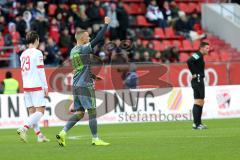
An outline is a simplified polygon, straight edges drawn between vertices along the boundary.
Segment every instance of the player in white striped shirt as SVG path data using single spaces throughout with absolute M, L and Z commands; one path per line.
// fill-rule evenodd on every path
M 38 138 L 38 142 L 48 142 L 49 140 L 41 133 L 39 125 L 39 122 L 44 113 L 46 104 L 45 99 L 48 95 L 48 89 L 45 72 L 44 67 L 43 59 L 43 55 L 41 51 L 37 49 L 37 48 L 39 44 L 39 38 L 38 34 L 34 31 L 32 31 L 27 34 L 26 38 L 28 47 L 22 54 L 20 58 L 21 62 L 21 69 L 23 85 L 25 106 L 27 107 L 29 114 L 28 120 L 26 121 L 24 126 L 18 129 L 17 132 L 20 136 L 20 137 L 23 142 L 27 142 L 27 133 L 28 129 L 33 128 Z

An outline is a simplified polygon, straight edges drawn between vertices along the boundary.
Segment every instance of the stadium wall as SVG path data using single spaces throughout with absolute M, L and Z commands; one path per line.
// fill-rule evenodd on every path
M 98 122 L 102 124 L 113 123 L 123 123 L 146 122 L 178 121 L 184 120 L 191 122 L 192 120 L 192 116 L 191 112 L 193 101 L 192 89 L 188 87 L 161 89 L 157 88 L 147 89 L 123 90 L 112 90 L 96 91 L 98 116 Z M 240 85 L 227 85 L 225 86 L 210 86 L 206 87 L 206 103 L 204 107 L 203 114 L 203 119 L 228 118 L 240 118 L 240 101 L 239 97 L 240 89 Z M 22 125 L 27 116 L 27 112 L 24 106 L 24 101 L 23 94 L 19 94 L 15 95 L 0 95 L 0 128 L 16 128 Z M 62 126 L 72 113 L 68 111 L 70 106 L 71 109 L 72 103 L 72 96 L 55 92 L 51 92 L 50 97 L 47 101 L 47 106 L 45 114 L 41 121 L 41 126 Z M 83 121 L 79 124 L 87 124 L 87 116 L 85 116 Z
M 139 77 L 139 88 L 155 88 L 178 87 L 190 87 L 191 74 L 187 68 L 186 64 L 173 64 L 169 65 L 153 64 L 138 64 L 137 67 L 137 73 Z M 222 63 L 217 62 L 215 63 L 207 63 L 205 72 L 206 74 L 205 83 L 207 86 L 226 85 L 236 85 L 240 84 L 240 62 L 236 62 Z M 116 90 L 124 88 L 123 80 L 122 78 L 124 73 L 123 69 L 130 68 L 126 65 L 112 65 L 114 66 L 109 66 L 93 67 L 93 73 L 99 75 L 104 78 L 102 81 L 96 81 L 96 90 Z M 71 87 L 73 74 L 72 73 L 72 68 L 68 67 L 62 67 L 58 68 L 47 68 L 46 71 L 47 79 L 49 86 L 51 92 L 58 92 L 62 93 L 71 92 Z M 20 89 L 21 93 L 22 91 L 21 69 L 0 69 L 0 80 L 4 80 L 6 71 L 10 71 L 13 73 L 13 77 L 17 79 L 20 83 Z

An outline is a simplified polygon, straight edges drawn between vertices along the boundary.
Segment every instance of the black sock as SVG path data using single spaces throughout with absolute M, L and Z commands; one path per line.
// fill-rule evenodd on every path
M 201 125 L 201 119 L 202 107 L 196 104 L 194 104 L 193 109 L 193 117 L 195 125 L 198 126 L 200 123 Z
M 198 110 L 196 105 L 194 104 L 192 112 L 193 114 L 193 121 L 196 126 L 198 123 L 198 117 L 197 119 L 198 115 Z
M 202 124 L 202 111 L 203 107 L 201 106 L 199 106 L 200 110 L 199 117 L 200 124 Z

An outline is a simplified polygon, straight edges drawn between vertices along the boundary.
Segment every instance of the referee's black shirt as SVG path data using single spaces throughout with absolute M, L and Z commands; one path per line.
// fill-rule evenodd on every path
M 205 64 L 203 56 L 201 52 L 197 52 L 195 53 L 188 59 L 187 64 L 189 69 L 193 76 L 194 75 L 200 75 L 201 78 L 204 78 L 205 76 L 204 70 L 205 68 Z

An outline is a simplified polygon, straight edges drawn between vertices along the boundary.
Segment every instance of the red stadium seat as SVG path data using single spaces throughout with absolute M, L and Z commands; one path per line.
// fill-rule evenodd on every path
M 189 58 L 189 54 L 187 53 L 181 53 L 179 58 L 180 60 L 180 62 L 186 62 Z
M 221 61 L 226 62 L 226 61 L 230 61 L 231 59 L 231 58 L 230 54 L 225 52 L 221 52 L 220 57 Z
M 148 40 L 147 40 L 142 40 L 142 43 L 145 48 L 146 46 L 149 42 Z
M 220 58 L 218 52 L 211 52 L 210 55 L 211 56 L 213 61 L 220 61 Z
M 188 9 L 189 11 L 187 3 L 179 3 L 178 8 L 179 6 L 179 10 L 186 12 L 184 13 L 189 13 Z
M 145 16 L 139 15 L 138 17 L 137 15 L 136 22 L 137 20 L 137 25 L 139 26 L 150 27 L 155 25 L 150 23 L 146 20 Z
M 165 33 L 166 37 L 172 38 L 170 37 L 175 37 L 175 35 L 174 31 L 172 27 L 167 27 L 169 28 L 165 28 Z
M 123 4 L 124 9 L 125 9 L 128 14 L 131 14 L 131 9 L 129 4 Z
M 162 46 L 160 42 L 161 41 L 155 40 L 152 41 L 154 45 L 154 49 L 160 51 L 164 50 L 164 48 L 162 48 Z
M 162 28 L 155 28 L 154 31 L 154 38 L 164 38 L 165 36 L 165 34 Z
M 190 51 L 194 49 L 193 48 L 191 42 L 188 40 L 183 40 L 183 49 L 186 50 Z
M 177 40 L 173 40 L 172 42 L 173 46 L 177 46 L 181 51 L 183 49 L 182 42 L 183 41 Z
M 208 62 L 214 61 L 212 57 L 212 56 L 209 55 L 205 55 L 204 58 L 205 61 Z
M 121 0 L 124 2 L 144 2 L 144 0 Z
M 198 50 L 199 49 L 200 41 L 199 40 L 195 40 L 194 42 L 193 40 L 193 48 L 194 50 Z
M 48 15 L 53 16 L 54 15 L 57 8 L 57 5 L 55 4 L 49 4 L 48 11 Z
M 165 41 L 162 41 L 162 48 L 166 49 L 167 48 L 171 46 L 172 46 L 172 45 L 171 41 L 167 40 L 163 40 Z
M 200 3 L 198 3 L 198 5 L 196 7 L 197 12 L 200 13 L 201 13 L 202 4 Z
M 133 3 L 130 5 L 131 7 L 132 14 L 144 14 L 144 12 L 143 8 L 140 7 L 143 7 L 139 4 L 137 3 Z
M 198 7 L 197 3 L 189 3 L 188 6 L 188 13 L 193 13 L 191 12 L 197 11 L 197 5 Z

